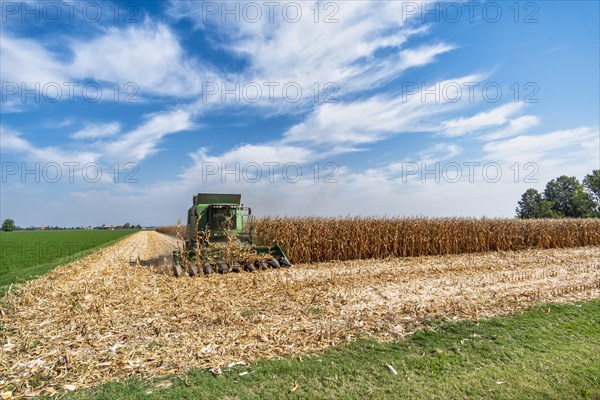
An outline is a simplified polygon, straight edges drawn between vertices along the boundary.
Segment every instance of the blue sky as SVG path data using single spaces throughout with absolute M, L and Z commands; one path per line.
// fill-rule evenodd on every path
M 243 201 L 259 215 L 395 215 L 512 217 L 521 194 L 530 186 L 541 190 L 549 179 L 565 174 L 580 178 L 600 166 L 599 3 L 594 1 L 510 2 L 466 2 L 336 1 L 259 2 L 143 1 L 15 2 L 2 0 L 0 149 L 2 168 L 0 218 L 13 218 L 18 225 L 92 225 L 131 222 L 143 224 L 173 224 L 185 213 L 195 192 L 242 193 Z

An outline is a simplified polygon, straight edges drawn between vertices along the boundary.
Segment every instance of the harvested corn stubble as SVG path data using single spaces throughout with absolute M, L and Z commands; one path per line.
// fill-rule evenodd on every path
M 474 319 L 509 313 L 544 301 L 569 302 L 600 297 L 600 247 L 520 251 L 304 264 L 296 264 L 292 269 L 275 269 L 239 274 L 172 277 L 170 260 L 165 259 L 176 246 L 176 239 L 154 232 L 140 232 L 87 257 L 57 268 L 43 277 L 13 288 L 1 301 L 0 362 L 0 393 L 11 392 L 14 396 L 56 393 L 134 377 L 147 378 L 182 372 L 191 368 L 221 368 L 234 363 L 317 350 L 353 339 L 357 334 L 385 340 L 401 338 L 417 329 L 429 318 Z M 129 261 L 138 257 L 140 261 L 131 265 Z

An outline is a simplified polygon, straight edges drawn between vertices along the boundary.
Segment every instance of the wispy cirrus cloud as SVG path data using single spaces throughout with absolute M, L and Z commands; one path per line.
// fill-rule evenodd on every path
M 409 46 L 410 37 L 427 34 L 428 26 L 410 26 L 397 17 L 401 8 L 396 2 L 349 2 L 340 6 L 334 24 L 317 24 L 310 18 L 304 18 L 298 23 L 290 23 L 278 18 L 272 23 L 263 18 L 258 24 L 217 25 L 218 33 L 227 39 L 217 44 L 228 52 L 245 58 L 247 67 L 238 73 L 220 76 L 214 67 L 200 62 L 185 52 L 173 30 L 165 24 L 148 18 L 143 23 L 124 27 L 101 27 L 97 34 L 87 38 L 67 40 L 67 47 L 72 56 L 69 60 L 58 57 L 38 42 L 21 43 L 15 38 L 11 48 L 18 53 L 7 55 L 15 60 L 31 60 L 35 58 L 50 71 L 59 70 L 62 75 L 48 75 L 48 79 L 80 80 L 91 79 L 107 82 L 136 82 L 142 94 L 174 96 L 184 99 L 199 94 L 205 81 L 229 82 L 234 81 L 291 82 L 300 83 L 305 91 L 315 83 L 333 82 L 344 89 L 340 96 L 368 91 L 399 75 L 407 69 L 432 63 L 439 55 L 455 49 L 454 45 L 441 42 L 416 46 Z M 317 128 L 308 141 L 318 145 L 322 138 L 330 147 L 326 154 L 356 151 L 355 144 L 382 139 L 387 135 L 402 130 L 426 112 L 403 104 L 402 110 L 408 115 L 401 116 L 384 103 L 400 105 L 397 99 L 381 95 L 337 105 L 327 104 L 320 106 L 303 122 L 286 131 L 282 142 L 293 146 L 294 141 L 304 140 L 308 129 Z M 125 153 L 139 161 L 156 152 L 161 139 L 167 134 L 193 128 L 193 119 L 211 107 L 224 106 L 220 104 L 196 104 L 176 113 L 163 112 L 160 116 L 141 123 L 139 128 L 129 132 L 121 132 L 119 121 L 86 127 L 71 135 L 72 139 L 95 139 L 103 154 L 118 158 Z M 296 113 L 302 106 L 290 104 L 281 111 L 280 104 L 263 103 L 283 113 Z M 184 11 L 181 16 L 194 16 L 197 4 L 182 3 L 175 6 Z M 310 14 L 310 3 L 301 3 L 305 16 Z M 16 73 L 18 64 L 12 63 L 8 68 Z M 47 79 L 33 70 L 31 76 Z M 311 103 L 313 98 L 305 93 L 304 97 Z M 29 53 L 21 48 L 33 49 Z M 364 124 L 368 119 L 373 125 Z M 385 49 L 385 55 L 378 54 Z
M 306 117 L 304 121 L 293 126 L 284 133 L 282 141 L 288 143 L 311 143 L 315 145 L 331 145 L 335 144 L 358 145 L 377 142 L 396 134 L 420 132 L 434 132 L 442 128 L 439 120 L 444 114 L 465 106 L 463 103 L 453 103 L 448 101 L 432 102 L 423 101 L 418 93 L 408 97 L 401 93 L 373 96 L 360 100 L 322 105 Z M 438 82 L 437 85 L 443 85 L 449 82 L 469 82 L 479 78 L 475 75 L 471 75 L 452 80 Z M 419 90 L 428 90 L 423 88 Z
M 20 85 L 25 83 L 28 90 L 33 90 L 38 84 L 40 90 L 49 83 L 61 85 L 91 81 L 115 84 L 122 90 L 129 83 L 135 84 L 135 94 L 187 98 L 196 96 L 202 91 L 202 82 L 218 79 L 210 66 L 185 53 L 180 45 L 179 40 L 171 28 L 162 23 L 147 19 L 142 23 L 120 27 L 101 27 L 96 35 L 86 39 L 74 38 L 67 39 L 60 52 L 53 51 L 51 44 L 39 39 L 17 37 L 9 32 L 4 33 L 1 41 L 3 82 L 14 82 Z M 103 100 L 111 100 L 114 96 L 104 96 Z M 65 51 L 71 57 L 64 57 Z
M 93 143 L 77 141 L 72 143 L 68 146 L 37 146 L 21 134 L 0 125 L 3 152 L 23 154 L 27 158 L 48 162 L 78 162 L 83 164 L 91 162 L 113 162 L 117 161 L 132 162 L 141 162 L 158 151 L 162 138 L 167 135 L 184 131 L 198 126 L 192 122 L 190 114 L 182 110 L 174 110 L 174 111 L 152 114 L 145 117 L 145 121 L 135 129 L 119 134 L 120 126 L 116 123 L 111 123 L 87 126 L 71 136 L 75 139 L 94 139 Z
M 429 26 L 409 24 L 401 18 L 403 6 L 401 2 L 375 2 L 359 1 L 335 3 L 335 22 L 329 23 L 313 18 L 314 9 L 324 5 L 307 2 L 293 3 L 303 17 L 293 23 L 286 20 L 281 13 L 274 13 L 270 19 L 265 15 L 256 22 L 230 20 L 224 23 L 219 19 L 208 18 L 203 8 L 193 1 L 172 1 L 169 13 L 176 19 L 191 19 L 220 48 L 243 59 L 245 63 L 242 69 L 230 75 L 229 80 L 244 82 L 276 82 L 283 84 L 294 81 L 307 92 L 316 84 L 335 83 L 340 89 L 338 96 L 346 96 L 380 87 L 390 80 L 396 78 L 409 68 L 426 65 L 435 61 L 438 56 L 455 49 L 456 45 L 439 41 L 421 46 L 410 45 L 410 38 L 425 35 Z M 285 108 L 287 109 L 300 106 L 296 104 Z M 257 105 L 274 105 L 263 102 Z M 309 101 L 312 96 L 305 96 Z
M 119 123 L 114 122 L 112 123 L 105 123 L 89 125 L 86 126 L 82 129 L 72 134 L 70 138 L 77 139 L 95 139 L 104 138 L 108 137 L 113 136 L 120 132 L 121 128 Z
M 445 136 L 452 137 L 462 136 L 468 134 L 481 131 L 487 129 L 504 125 L 510 123 L 510 118 L 523 109 L 526 104 L 513 102 L 492 109 L 488 111 L 484 111 L 470 117 L 463 117 L 447 120 L 442 123 L 443 129 L 440 133 Z M 533 120 L 529 119 L 525 122 L 530 122 Z M 521 119 L 521 127 L 523 121 Z
M 442 161 L 452 159 L 458 155 L 462 152 L 462 148 L 456 144 L 443 142 L 442 143 L 438 143 L 418 153 L 419 162 L 427 164 L 431 164 Z
M 524 160 L 532 162 L 539 162 L 566 163 L 578 164 L 582 160 L 588 160 L 593 168 L 597 167 L 598 150 L 600 146 L 600 132 L 598 128 L 586 127 L 577 127 L 577 128 L 555 131 L 537 135 L 523 135 L 512 138 L 485 143 L 483 150 L 490 159 L 518 162 Z
M 100 157 L 100 153 L 92 150 L 67 150 L 58 146 L 37 146 L 29 140 L 25 138 L 18 132 L 0 126 L 0 133 L 3 152 L 23 154 L 27 158 L 33 159 L 37 162 L 52 162 L 62 164 L 66 162 L 84 164 L 97 161 Z
M 98 36 L 90 40 L 75 40 L 69 44 L 74 55 L 72 63 L 66 66 L 69 74 L 80 79 L 87 78 L 103 81 L 124 83 L 133 82 L 139 86 L 140 92 L 160 96 L 171 96 L 181 98 L 188 98 L 199 94 L 202 88 L 202 82 L 215 78 L 215 75 L 207 65 L 188 55 L 184 52 L 175 33 L 167 25 L 147 19 L 144 23 L 122 28 L 108 27 Z
M 507 125 L 500 129 L 493 131 L 485 135 L 481 138 L 488 141 L 501 139 L 511 137 L 528 130 L 528 129 L 538 125 L 540 122 L 540 117 L 533 115 L 525 115 L 509 120 Z
M 164 136 L 180 132 L 189 130 L 197 126 L 192 120 L 190 114 L 183 110 L 176 110 L 172 111 L 158 113 L 148 116 L 144 122 L 135 129 L 123 134 L 116 140 L 105 143 L 101 146 L 106 157 L 114 159 L 126 160 L 138 162 L 143 160 L 158 151 L 160 142 Z
M 0 48 L 2 64 L 2 83 L 12 82 L 18 85 L 25 84 L 27 89 L 31 90 L 35 88 L 35 83 L 45 84 L 51 82 L 65 82 L 70 76 L 65 67 L 65 62 L 59 56 L 48 49 L 38 40 L 27 38 L 21 38 L 15 37 L 7 32 L 2 32 L 2 40 L 0 40 Z
M 508 175 L 517 176 L 514 168 L 521 169 L 521 179 L 532 177 L 543 185 L 547 181 L 561 175 L 575 176 L 581 178 L 600 166 L 600 130 L 596 127 L 582 127 L 547 132 L 539 134 L 522 135 L 488 142 L 482 148 L 485 159 L 512 165 L 513 171 L 508 171 Z

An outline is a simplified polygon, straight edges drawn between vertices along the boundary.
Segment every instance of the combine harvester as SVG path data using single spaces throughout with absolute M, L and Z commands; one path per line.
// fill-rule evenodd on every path
M 178 277 L 187 272 L 191 276 L 195 276 L 201 273 L 208 274 L 215 272 L 222 274 L 230 272 L 252 271 L 270 268 L 291 267 L 291 264 L 280 246 L 276 244 L 269 246 L 255 246 L 253 232 L 255 224 L 255 217 L 251 215 L 251 208 L 241 205 L 241 194 L 211 194 L 201 193 L 193 196 L 193 206 L 188 210 L 184 248 L 174 252 L 173 274 Z

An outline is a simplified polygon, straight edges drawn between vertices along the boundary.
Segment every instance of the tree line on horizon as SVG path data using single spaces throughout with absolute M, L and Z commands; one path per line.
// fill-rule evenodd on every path
M 69 230 L 86 229 L 86 227 L 71 227 L 49 226 L 45 226 L 42 228 L 30 226 L 25 228 L 15 225 L 14 219 L 7 218 L 2 222 L 1 231 L 8 232 L 18 230 L 24 230 L 28 231 L 35 230 Z M 125 223 L 124 225 L 112 227 L 114 229 L 136 229 L 140 230 L 144 228 L 138 224 Z M 94 227 L 91 229 L 107 229 L 105 224 L 102 226 Z
M 516 209 L 517 217 L 523 219 L 548 218 L 600 218 L 600 168 L 585 176 L 581 183 L 576 177 L 569 177 L 565 175 L 553 179 L 547 183 L 543 192 L 530 188 L 522 195 Z

